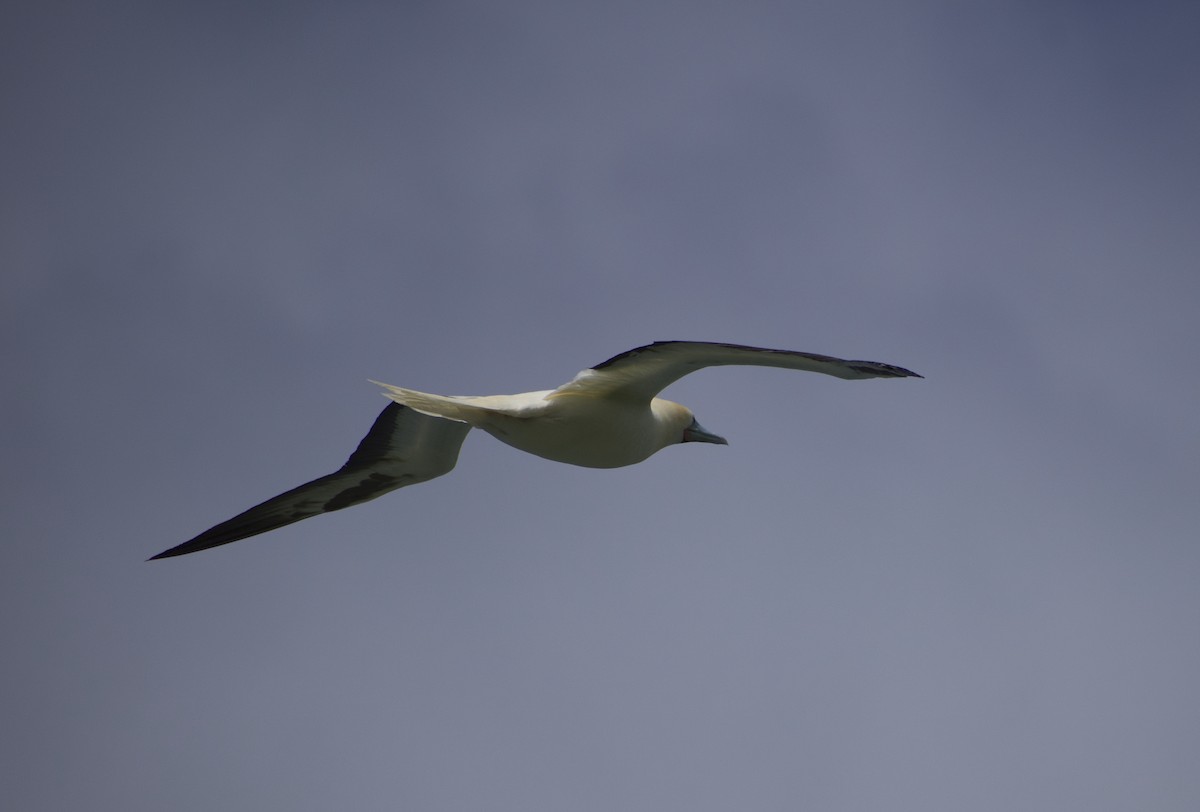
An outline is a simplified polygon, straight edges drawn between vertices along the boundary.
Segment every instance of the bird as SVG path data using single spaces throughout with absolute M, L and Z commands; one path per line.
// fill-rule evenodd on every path
M 577 374 L 572 380 L 552 390 L 493 396 L 440 396 L 373 381 L 390 401 L 341 469 L 273 497 L 147 560 L 180 556 L 235 542 L 321 514 L 361 504 L 397 489 L 443 476 L 455 467 L 462 444 L 471 428 L 481 429 L 514 448 L 556 462 L 591 468 L 617 468 L 639 463 L 670 445 L 694 442 L 727 445 L 727 439 L 705 429 L 687 407 L 656 396 L 671 383 L 701 368 L 725 365 L 765 366 L 822 373 L 845 379 L 924 377 L 896 365 L 720 342 L 659 341 L 623 352 Z

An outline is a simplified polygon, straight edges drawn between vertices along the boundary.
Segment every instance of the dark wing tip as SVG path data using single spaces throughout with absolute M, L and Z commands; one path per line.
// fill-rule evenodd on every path
M 179 549 L 185 545 L 181 545 L 169 549 L 150 557 L 145 560 L 147 562 L 176 556 L 185 554 L 189 551 Z
M 851 361 L 846 364 L 851 368 L 870 377 L 889 378 L 900 378 L 907 377 L 924 378 L 924 376 L 902 367 L 878 362 L 862 361 Z
M 190 542 L 186 542 L 159 553 L 146 559 L 147 562 L 157 560 L 184 555 L 206 548 L 202 546 L 195 546 Z
M 924 376 L 902 367 L 888 365 L 884 365 L 893 373 L 891 377 L 912 377 L 924 379 Z
M 186 542 L 177 545 L 145 560 L 150 561 L 190 554 L 226 544 L 260 533 L 273 528 L 253 529 L 248 532 L 219 534 L 212 532 L 224 529 L 225 522 Z
M 151 557 L 148 561 L 190 554 L 241 540 L 279 528 L 326 511 L 330 509 L 313 500 L 303 501 L 304 494 L 315 486 L 334 478 L 337 473 L 306 484 L 268 500 L 210 528 L 189 540 Z

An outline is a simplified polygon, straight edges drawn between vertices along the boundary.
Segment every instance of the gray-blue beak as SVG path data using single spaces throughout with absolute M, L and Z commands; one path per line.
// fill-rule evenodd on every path
M 728 441 L 724 438 L 705 430 L 694 418 L 692 422 L 684 431 L 682 442 L 703 442 L 728 445 Z

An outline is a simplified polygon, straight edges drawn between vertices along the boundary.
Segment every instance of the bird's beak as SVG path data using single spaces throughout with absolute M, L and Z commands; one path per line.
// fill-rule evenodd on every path
M 722 437 L 705 430 L 697 421 L 693 420 L 690 426 L 684 430 L 683 435 L 682 442 L 703 442 L 727 445 L 728 441 Z

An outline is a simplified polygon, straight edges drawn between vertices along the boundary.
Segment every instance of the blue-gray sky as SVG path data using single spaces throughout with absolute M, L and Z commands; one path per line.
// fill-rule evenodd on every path
M 0 21 L 0 349 L 3 365 L 0 795 L 12 810 L 395 810 L 1195 810 L 1200 802 L 1200 447 L 1195 360 L 1200 340 L 1200 14 L 1193 3 L 787 2 L 783 3 L 8 3 Z M 600 472 L 554 465 L 473 434 L 451 476 L 205 554 L 147 564 L 143 560 L 260 500 L 340 466 L 384 403 L 367 377 L 450 395 L 548 389 L 615 353 L 655 339 L 723 340 L 901 363 L 928 379 L 855 382 L 767 369 L 708 369 L 668 390 L 732 445 L 672 447 L 636 468 Z

